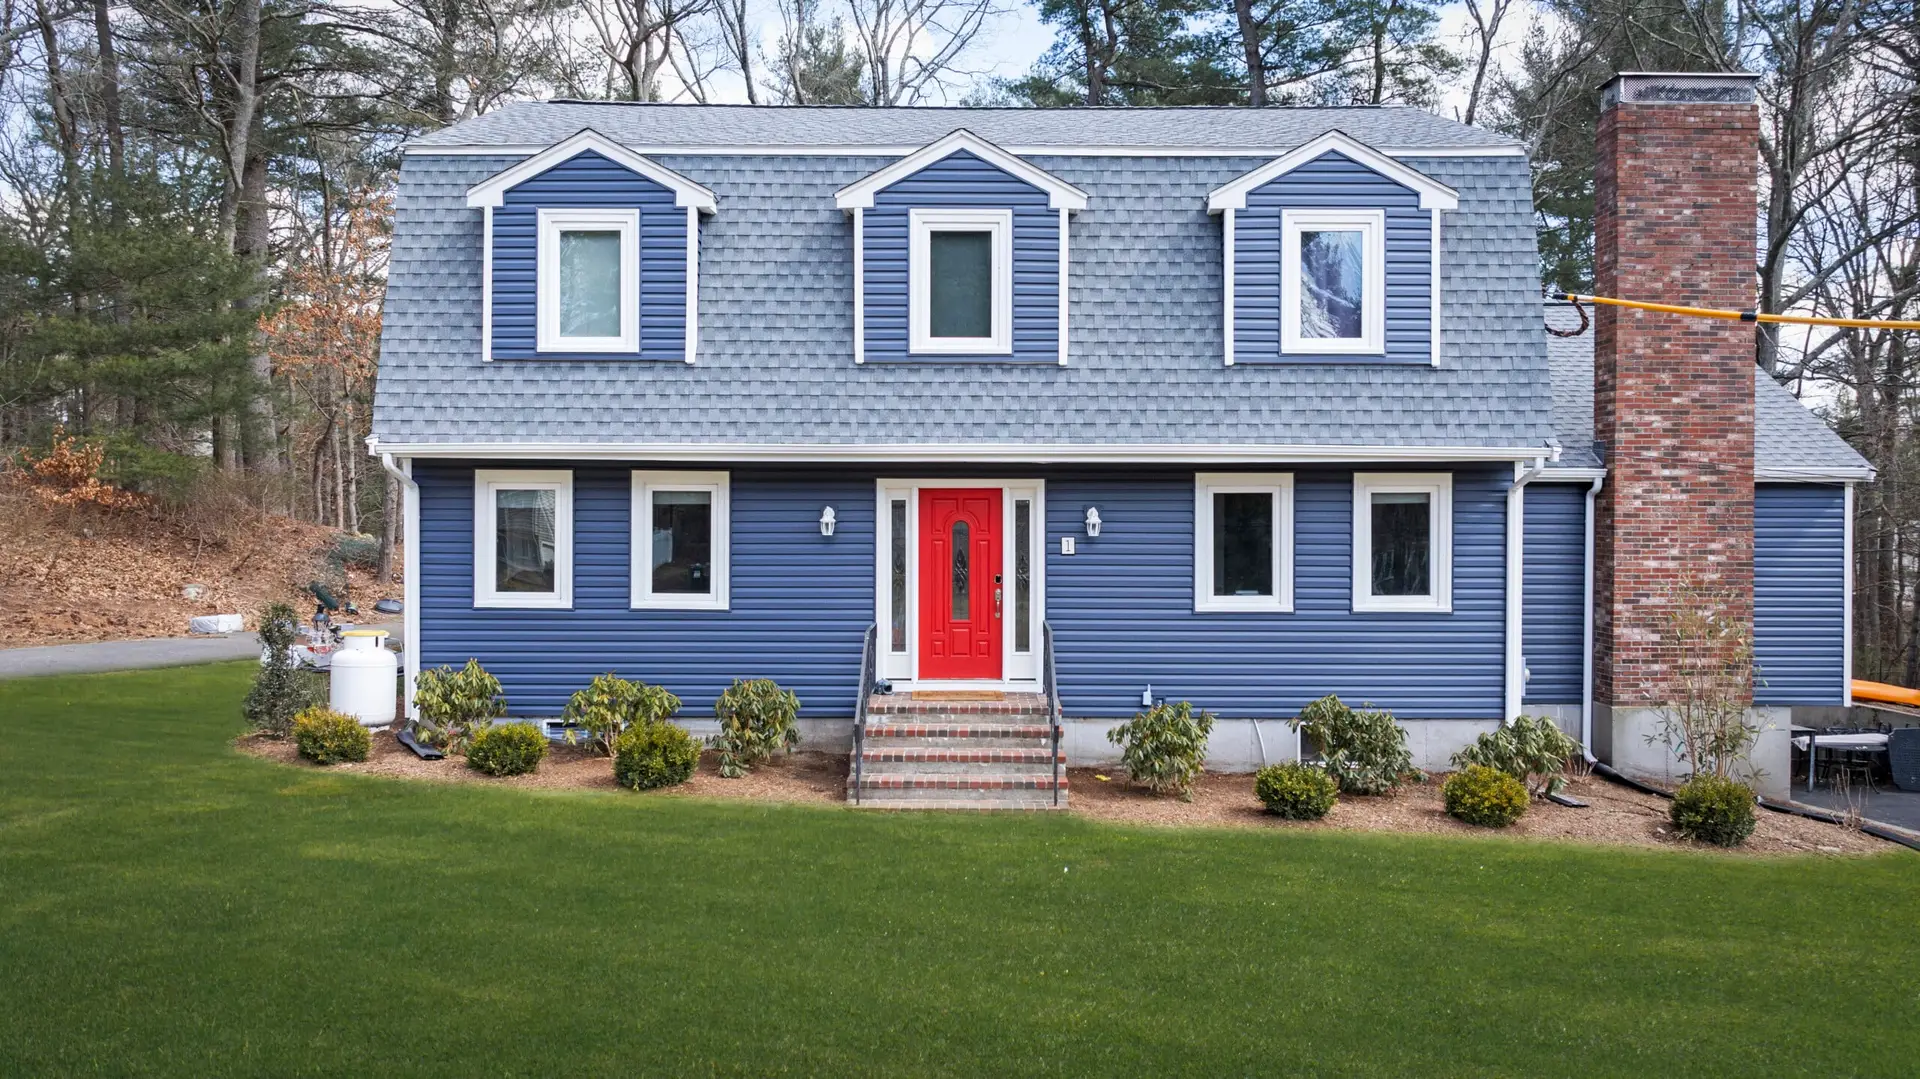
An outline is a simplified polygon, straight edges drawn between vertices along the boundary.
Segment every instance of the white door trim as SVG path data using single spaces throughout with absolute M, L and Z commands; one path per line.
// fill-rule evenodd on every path
M 1015 500 L 1026 499 L 1032 502 L 1032 519 L 1028 541 L 1033 590 L 1027 653 L 1016 653 L 1014 618 L 1002 617 L 1002 678 L 998 680 L 928 680 L 926 686 L 946 689 L 1033 690 L 1039 686 L 1043 626 L 1045 618 L 1046 512 L 1044 478 L 892 478 L 876 479 L 875 578 L 875 622 L 879 630 L 876 677 L 891 681 L 897 690 L 911 690 L 918 682 L 919 648 L 919 508 L 921 491 L 931 489 L 970 488 L 995 489 L 1002 491 L 1002 573 L 1010 585 L 1014 569 Z M 905 653 L 892 651 L 891 502 L 900 498 L 907 503 Z M 1008 587 L 1004 610 L 1013 610 L 1012 587 Z

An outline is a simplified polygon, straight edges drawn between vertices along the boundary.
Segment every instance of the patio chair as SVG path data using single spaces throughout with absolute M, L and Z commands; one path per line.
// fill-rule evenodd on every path
M 1902 790 L 1920 792 L 1920 727 L 1903 727 L 1890 730 L 1888 746 L 1890 769 L 1894 785 Z

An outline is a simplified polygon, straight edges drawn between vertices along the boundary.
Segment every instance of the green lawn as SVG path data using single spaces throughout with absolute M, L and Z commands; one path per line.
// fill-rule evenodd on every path
M 847 810 L 405 783 L 288 769 L 232 752 L 245 664 L 0 684 L 0 1073 L 340 1074 L 477 1073 L 1593 1075 L 1913 1075 L 1920 1062 L 1920 858 L 1896 848 L 1871 860 L 1771 860 L 1511 842 L 1356 835 L 1124 829 L 1055 816 L 888 815 Z

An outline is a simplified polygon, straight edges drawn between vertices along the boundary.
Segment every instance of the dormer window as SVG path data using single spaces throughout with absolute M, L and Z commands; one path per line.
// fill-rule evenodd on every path
M 1011 352 L 1012 272 L 1012 214 L 1010 210 L 913 209 L 910 214 L 910 294 L 911 352 L 918 353 L 1002 354 Z
M 538 349 L 542 352 L 602 352 L 631 353 L 639 351 L 639 211 L 634 209 L 579 210 L 540 209 L 538 213 L 537 300 Z
M 1384 213 L 1378 210 L 1287 210 L 1282 213 L 1281 349 L 1283 353 L 1362 354 L 1384 352 L 1385 288 Z

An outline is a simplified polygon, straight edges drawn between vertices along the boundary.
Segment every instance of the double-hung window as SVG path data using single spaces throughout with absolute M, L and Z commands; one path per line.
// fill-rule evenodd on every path
M 1384 353 L 1385 266 L 1384 213 L 1380 210 L 1323 210 L 1289 209 L 1282 211 L 1281 292 L 1282 353 L 1367 354 Z
M 1285 612 L 1293 609 L 1293 475 L 1284 473 L 1198 473 L 1195 480 L 1195 610 L 1200 611 L 1250 611 Z
M 729 606 L 730 481 L 727 472 L 658 472 L 636 471 L 632 473 L 632 511 L 631 606 L 639 608 L 726 610 Z
M 522 608 L 571 608 L 572 560 L 572 473 L 567 471 L 524 471 L 476 470 L 474 529 L 474 602 L 477 607 Z
M 1354 478 L 1353 610 L 1362 611 L 1450 612 L 1451 608 L 1451 475 L 1444 473 L 1357 473 Z
M 639 210 L 628 209 L 540 209 L 537 216 L 536 317 L 538 351 L 630 353 L 639 351 Z
M 909 212 L 909 308 L 910 352 L 937 354 L 1004 354 L 1012 352 L 1012 213 L 1005 209 L 914 209 Z

